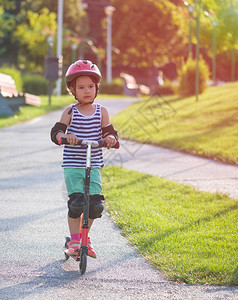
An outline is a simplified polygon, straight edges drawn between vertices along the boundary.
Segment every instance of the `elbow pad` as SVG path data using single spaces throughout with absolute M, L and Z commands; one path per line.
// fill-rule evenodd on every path
M 116 139 L 117 141 L 118 139 L 118 134 L 116 130 L 114 129 L 113 124 L 112 126 L 111 124 L 107 126 L 102 128 L 102 137 L 104 138 L 109 135 L 113 135 Z
M 58 140 L 57 142 L 56 135 L 60 132 L 61 132 L 65 133 L 67 128 L 67 125 L 63 123 L 59 122 L 57 122 L 51 130 L 51 138 L 52 142 L 53 142 L 58 145 L 59 145 Z

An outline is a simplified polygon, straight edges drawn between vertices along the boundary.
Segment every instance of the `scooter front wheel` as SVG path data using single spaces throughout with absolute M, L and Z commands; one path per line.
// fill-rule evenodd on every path
M 87 265 L 87 255 L 86 253 L 82 253 L 81 251 L 80 259 L 80 263 L 79 265 L 81 274 L 83 275 L 85 273 Z

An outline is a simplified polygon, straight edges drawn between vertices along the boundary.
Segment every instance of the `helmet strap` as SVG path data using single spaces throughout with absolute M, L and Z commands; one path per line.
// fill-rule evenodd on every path
M 91 104 L 95 103 L 94 102 L 94 100 L 88 103 L 83 103 L 77 100 L 76 96 L 75 99 L 79 102 L 77 103 L 71 107 L 71 108 L 68 113 L 69 114 L 73 113 L 72 112 L 73 107 L 81 106 L 85 106 Z
M 93 104 L 94 102 L 94 100 L 90 102 L 86 103 L 81 102 L 77 100 L 79 102 L 75 105 L 84 106 L 86 106 L 90 104 Z

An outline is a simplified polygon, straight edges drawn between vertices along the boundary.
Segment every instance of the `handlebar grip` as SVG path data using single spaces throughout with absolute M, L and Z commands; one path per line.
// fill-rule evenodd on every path
M 60 137 L 58 141 L 59 145 L 68 144 L 67 139 L 65 138 Z
M 107 147 L 106 141 L 104 140 L 100 140 L 98 141 L 99 147 Z
M 98 140 L 99 146 L 100 147 L 107 147 L 106 141 L 104 140 L 100 140 L 99 142 Z M 117 143 L 111 148 L 119 149 L 120 148 L 120 144 L 118 140 Z
M 59 145 L 69 145 L 69 141 L 68 143 L 67 138 L 62 138 L 64 137 L 60 138 L 59 139 L 58 141 Z M 100 140 L 98 141 L 99 147 L 107 147 L 106 141 L 104 140 Z M 120 145 L 119 140 L 112 148 L 119 149 L 120 147 Z M 82 140 L 79 140 L 77 144 L 77 145 L 81 145 L 82 144 Z
M 111 148 L 119 149 L 120 147 L 120 142 L 118 140 L 117 143 Z
M 60 138 L 59 139 L 58 141 L 59 145 L 64 145 L 62 144 L 69 145 L 69 141 L 68 143 L 67 138 L 62 138 L 64 137 Z M 77 146 L 78 145 L 79 145 L 83 142 L 79 140 L 78 140 Z

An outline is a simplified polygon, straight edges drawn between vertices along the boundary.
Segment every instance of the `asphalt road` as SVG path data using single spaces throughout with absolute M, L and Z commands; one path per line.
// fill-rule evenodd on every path
M 96 251 L 99 255 L 97 259 L 88 259 L 88 265 L 85 275 L 81 275 L 78 270 L 78 264 L 72 259 L 65 261 L 62 249 L 64 238 L 68 233 L 66 218 L 67 213 L 65 191 L 63 180 L 63 173 L 61 168 L 62 148 L 55 145 L 49 139 L 49 130 L 59 118 L 61 112 L 54 112 L 24 123 L 0 130 L 1 148 L 0 197 L 1 204 L 0 247 L 0 299 L 72 299 L 201 299 L 238 299 L 238 288 L 234 287 L 206 286 L 196 286 L 176 284 L 167 280 L 144 259 L 137 252 L 126 240 L 105 211 L 101 220 L 96 220 L 90 234 Z M 149 161 L 156 163 L 157 175 L 180 181 L 186 177 L 186 182 L 191 178 L 191 174 L 198 170 L 197 181 L 192 179 L 191 183 L 200 189 L 200 183 L 207 179 L 199 171 L 207 166 L 207 172 L 214 167 L 213 162 L 200 160 L 193 171 L 187 164 L 183 167 L 182 154 L 172 152 L 172 158 L 168 162 L 168 168 L 166 172 L 165 149 L 157 148 L 149 148 L 145 145 L 130 144 L 122 140 L 122 147 L 117 153 L 113 152 L 111 158 L 106 154 L 109 164 L 112 159 L 123 166 L 128 168 L 141 170 L 153 174 Z M 227 179 L 225 174 L 229 175 L 229 171 L 223 172 L 221 182 L 228 179 L 231 184 L 228 192 L 232 194 L 237 182 L 237 167 L 230 166 L 232 175 Z M 129 103 L 125 102 L 112 102 L 108 99 L 107 105 L 112 115 Z M 218 163 L 220 169 L 225 170 L 228 166 Z M 147 155 L 147 162 L 138 163 L 143 159 L 143 155 Z M 172 163 L 174 159 L 176 171 L 172 170 Z M 219 178 L 215 171 L 216 178 L 213 182 Z

